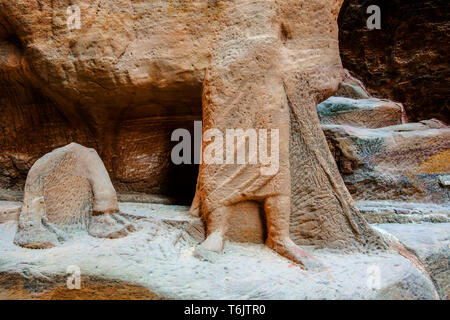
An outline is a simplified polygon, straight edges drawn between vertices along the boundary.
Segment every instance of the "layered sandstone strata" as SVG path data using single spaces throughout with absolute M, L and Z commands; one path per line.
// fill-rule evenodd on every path
M 410 124 L 374 129 L 359 128 L 342 125 L 322 125 L 336 159 L 340 168 L 347 186 L 354 197 L 358 200 L 383 200 L 438 203 L 449 203 L 449 189 L 440 183 L 441 177 L 450 174 L 450 128 L 444 125 L 440 128 L 421 123 Z
M 343 65 L 364 82 L 370 93 L 379 98 L 386 98 L 403 103 L 411 121 L 427 120 L 433 118 L 449 123 L 450 119 L 448 84 L 450 73 L 448 66 L 450 48 L 448 35 L 450 34 L 450 3 L 446 0 L 413 0 L 409 1 L 399 0 L 345 0 L 339 18 L 339 33 L 340 49 Z M 367 12 L 367 8 L 372 5 L 378 5 L 381 11 L 381 29 L 369 30 L 367 26 L 367 19 L 371 16 Z

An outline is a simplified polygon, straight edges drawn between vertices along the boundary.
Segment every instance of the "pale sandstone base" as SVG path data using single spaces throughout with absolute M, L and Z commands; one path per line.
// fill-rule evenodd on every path
M 196 226 L 194 219 L 186 214 L 188 207 L 151 204 L 119 203 L 120 209 L 132 218 L 138 230 L 125 238 L 115 239 L 99 239 L 83 234 L 56 247 L 42 250 L 31 250 L 14 245 L 12 241 L 17 224 L 13 220 L 0 225 L 0 296 L 12 298 L 51 299 L 91 299 L 94 292 L 104 299 L 152 299 L 157 298 L 180 299 L 432 299 L 438 298 L 434 284 L 424 272 L 410 261 L 394 251 L 368 253 L 339 251 L 324 249 L 316 250 L 306 246 L 301 247 L 325 265 L 323 270 L 305 271 L 261 244 L 225 242 L 224 254 L 212 254 L 206 259 L 199 259 L 193 256 L 194 249 L 201 241 L 188 226 Z M 64 289 L 63 279 L 67 279 L 66 269 L 71 265 L 78 265 L 81 271 L 81 291 Z M 375 267 L 379 268 L 380 286 L 371 289 L 369 278 Z M 440 228 L 448 233 L 450 224 L 439 224 Z M 412 233 L 416 225 L 409 224 Z M 429 238 L 436 234 L 431 232 Z

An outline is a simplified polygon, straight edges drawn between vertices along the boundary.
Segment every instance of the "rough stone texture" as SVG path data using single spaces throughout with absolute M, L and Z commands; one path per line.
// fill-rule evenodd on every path
M 338 49 L 336 20 L 342 0 L 230 1 L 76 1 L 81 10 L 81 29 L 67 30 L 66 8 L 72 1 L 0 1 L 0 132 L 5 138 L 0 141 L 0 197 L 15 200 L 28 172 L 22 211 L 18 223 L 16 204 L 6 203 L 0 211 L 0 298 L 90 298 L 95 290 L 99 297 L 124 298 L 271 298 L 436 299 L 435 283 L 444 299 L 448 293 L 448 251 L 420 260 L 389 234 L 373 231 L 358 211 L 341 178 L 320 128 L 315 106 L 339 88 L 339 94 L 349 98 L 373 99 L 360 81 L 342 70 Z M 350 178 L 351 183 L 361 183 L 372 194 L 403 200 L 448 201 L 448 128 L 437 119 L 373 130 L 330 125 L 332 150 L 344 171 L 363 170 Z M 203 118 L 203 129 L 253 128 L 280 129 L 280 171 L 267 177 L 260 174 L 261 165 L 201 165 L 190 217 L 186 207 L 129 203 L 119 205 L 108 173 L 126 201 L 157 202 L 191 201 L 198 167 L 170 165 L 170 133 L 181 126 L 192 132 L 192 121 Z M 390 103 L 383 107 L 373 105 L 337 115 L 322 121 L 373 127 L 406 122 L 400 104 Z M 85 286 L 76 292 L 63 288 L 66 266 L 75 264 L 81 267 Z M 397 208 L 405 219 L 399 222 L 436 221 L 438 214 L 424 214 Z M 382 274 L 379 288 L 368 287 L 369 272 L 375 265 Z M 73 141 L 98 149 L 105 166 L 95 152 L 75 144 L 56 150 L 37 161 L 42 154 Z M 368 243 L 368 249 L 383 247 L 386 251 L 363 251 L 320 249 L 316 247 L 361 248 Z M 280 254 L 309 269 L 305 271 L 262 246 L 263 242 Z M 375 207 L 374 221 L 383 222 L 392 218 Z M 112 240 L 135 229 L 127 220 L 133 220 L 139 229 L 127 237 Z M 12 245 L 16 228 L 15 242 L 27 248 L 48 248 L 34 251 Z M 414 187 L 401 189 L 412 174 Z M 384 194 L 370 185 L 382 183 Z M 440 229 L 449 234 L 445 222 Z
M 151 194 L 136 192 L 122 192 L 117 194 L 118 201 L 125 202 L 149 203 L 172 204 L 177 204 L 177 199 L 158 194 Z M 0 201 L 22 201 L 24 195 L 23 191 L 18 190 L 6 189 L 0 189 Z
M 67 237 L 69 232 L 76 230 L 88 230 L 92 236 L 115 238 L 127 235 L 128 231 L 132 231 L 132 226 L 120 217 L 116 193 L 105 168 L 95 149 L 89 149 L 75 143 L 71 144 L 55 150 L 36 161 L 28 173 L 23 202 L 19 218 L 18 229 L 14 240 L 15 244 L 29 248 L 47 248 L 53 246 Z
M 23 189 L 28 171 L 36 160 L 56 148 L 75 142 L 97 149 L 118 191 L 125 192 L 134 191 L 176 196 L 178 202 L 189 203 L 194 195 L 196 174 L 199 169 L 195 166 L 174 166 L 170 160 L 170 151 L 174 144 L 170 139 L 172 131 L 180 127 L 191 129 L 194 120 L 201 120 L 201 81 L 195 84 L 182 84 L 184 69 L 170 73 L 180 84 L 176 91 L 172 88 L 151 89 L 151 84 L 142 88 L 138 79 L 128 79 L 128 68 L 118 66 L 118 55 L 124 47 L 116 47 L 120 42 L 116 28 L 122 24 L 113 19 L 95 17 L 95 8 L 101 3 L 86 1 L 82 6 L 82 29 L 69 31 L 65 24 L 68 1 L 58 2 L 52 10 L 50 1 L 43 2 L 31 1 L 2 3 L 0 5 L 0 133 L 2 137 L 0 141 L 0 188 L 19 190 Z M 147 78 L 160 78 L 158 69 L 172 69 L 169 65 L 148 62 L 145 56 L 133 58 L 136 52 L 151 52 L 153 35 L 149 31 L 147 40 L 139 41 L 139 35 L 122 43 L 131 48 L 120 60 L 129 59 L 129 69 L 138 73 L 147 70 L 151 75 Z M 142 17 L 140 34 L 144 34 L 153 26 L 146 20 L 152 20 L 153 8 L 146 8 L 138 3 L 136 9 Z M 113 10 L 119 20 L 121 3 L 108 3 L 104 9 L 102 17 L 111 16 Z M 115 73 L 119 73 L 122 80 L 129 84 L 117 83 L 112 87 L 105 83 L 116 77 Z M 49 40 L 55 31 L 59 36 L 52 49 Z M 135 70 L 134 60 L 140 60 L 140 71 Z M 22 31 L 22 26 L 33 34 L 26 36 Z M 122 98 L 114 88 L 123 88 Z M 76 89 L 80 82 L 86 91 Z M 113 27 L 104 25 L 109 22 Z M 133 99 L 142 101 L 137 104 Z M 27 29 L 30 24 L 33 30 Z M 130 12 L 128 18 L 133 18 Z M 164 97 L 161 90 L 166 92 Z
M 0 188 L 0 200 L 3 201 L 14 201 L 19 202 L 17 201 L 22 201 L 23 197 L 23 191 L 18 190 L 4 189 Z
M 317 106 L 317 110 L 321 124 L 344 124 L 352 126 L 368 128 L 377 128 L 395 125 L 402 124 L 403 109 L 402 105 L 391 101 L 373 98 L 365 99 L 354 99 L 336 96 L 333 96 L 324 101 Z
M 389 201 L 367 201 L 361 200 L 357 202 L 358 208 L 366 220 L 370 223 L 418 223 L 422 222 L 439 223 L 446 223 L 450 222 L 450 203 L 446 203 L 441 205 L 426 203 L 403 202 Z
M 447 175 L 450 171 L 449 151 L 450 145 L 450 130 L 447 126 L 435 127 L 440 126 L 440 122 L 432 121 L 425 121 L 421 123 L 412 123 L 375 129 L 368 129 L 339 125 L 321 125 L 328 139 L 330 148 L 335 157 L 348 189 L 357 200 L 381 200 L 421 202 L 441 204 L 449 202 L 449 190 L 440 184 L 441 177 Z
M 424 224 L 401 225 L 403 224 L 381 224 L 377 226 L 393 235 L 399 240 L 420 259 L 423 263 L 438 289 L 441 299 L 448 300 L 450 296 L 450 234 L 450 223 L 438 224 L 422 223 Z
M 348 70 L 344 69 L 345 76 L 336 93 L 335 92 L 335 96 L 341 97 L 345 97 L 355 99 L 367 99 L 371 97 L 370 93 L 367 90 L 362 82 L 356 78 L 352 76 Z
M 133 203 L 119 203 L 121 213 L 126 215 L 131 218 L 138 218 L 147 217 L 159 222 L 163 222 L 175 227 L 185 230 L 191 236 L 200 241 L 205 240 L 206 236 L 204 223 L 201 218 L 188 215 L 189 207 L 183 206 L 168 206 L 161 204 L 156 204 L 149 206 L 149 203 Z M 263 209 L 255 202 L 248 201 L 240 203 L 234 207 L 230 215 L 229 227 L 225 235 L 225 239 L 230 241 L 239 242 L 264 243 L 267 233 L 264 222 Z M 247 214 L 243 216 L 241 212 L 246 212 Z
M 132 216 L 138 230 L 126 237 L 117 239 L 99 239 L 82 233 L 58 246 L 43 250 L 31 250 L 16 246 L 12 243 L 17 223 L 12 221 L 0 224 L 0 296 L 12 298 L 92 298 L 90 292 L 98 290 L 99 297 L 110 298 L 222 299 L 439 299 L 433 283 L 419 265 L 394 251 L 363 253 L 301 247 L 305 251 L 323 264 L 322 269 L 305 271 L 261 244 L 226 242 L 223 255 L 213 253 L 204 259 L 199 259 L 194 256 L 195 247 L 201 242 L 182 228 L 173 225 L 169 221 L 193 219 L 187 213 L 187 207 L 150 204 L 119 204 L 120 209 Z M 81 290 L 69 290 L 63 285 L 68 276 L 66 272 L 69 265 L 79 266 L 81 274 Z M 434 234 L 423 229 L 423 234 Z
M 370 93 L 379 98 L 386 98 L 403 103 L 411 121 L 435 118 L 450 123 L 448 84 L 450 73 L 448 66 L 450 58 L 450 43 L 449 39 L 450 29 L 450 3 L 446 0 L 413 0 L 409 1 L 401 0 L 345 0 L 341 10 L 339 18 L 339 29 L 340 51 L 344 67 L 348 69 L 356 76 L 363 81 Z M 370 5 L 378 5 L 381 10 L 381 30 L 369 30 L 365 24 L 369 15 L 365 12 Z
M 407 116 L 401 104 L 390 101 L 373 98 L 352 99 L 347 97 L 334 96 L 317 105 L 318 114 L 330 148 L 346 184 L 351 193 L 360 202 L 366 200 L 376 200 L 393 201 L 393 206 L 383 204 L 367 207 L 362 205 L 364 217 L 371 223 L 391 222 L 404 223 L 424 221 L 433 222 L 446 222 L 449 198 L 446 182 L 447 173 L 450 171 L 448 155 L 450 143 L 449 128 L 445 123 L 436 119 L 424 120 L 414 123 L 408 123 Z M 445 204 L 435 212 L 427 212 L 417 216 L 409 210 L 397 209 L 397 205 L 403 206 L 405 201 Z M 364 90 L 364 85 L 356 79 L 345 80 L 352 83 L 358 92 Z M 335 95 L 349 96 L 346 91 L 340 89 Z M 407 211 L 400 215 L 395 213 Z
M 0 223 L 2 223 L 8 221 L 18 221 L 18 218 L 22 204 L 21 202 L 4 201 L 0 201 Z
M 161 300 L 159 296 L 142 286 L 114 279 L 106 279 L 96 276 L 84 276 L 80 289 L 69 289 L 67 286 L 67 277 L 60 275 L 51 276 L 51 277 L 35 275 L 28 277 L 19 273 L 10 273 L 2 272 L 0 275 L 0 299 L 3 300 Z
M 377 237 L 359 215 L 338 174 L 319 128 L 315 105 L 336 90 L 341 78 L 334 21 L 337 11 L 330 11 L 318 3 L 284 2 L 277 12 L 267 3 L 263 4 L 265 10 L 258 21 L 264 28 L 256 24 L 249 29 L 240 27 L 242 23 L 240 16 L 244 11 L 228 10 L 229 20 L 234 27 L 225 32 L 220 40 L 220 50 L 212 56 L 213 63 L 206 76 L 203 93 L 203 110 L 204 128 L 233 128 L 238 122 L 242 128 L 276 128 L 280 130 L 280 169 L 274 176 L 262 176 L 259 171 L 260 166 L 201 165 L 197 192 L 192 211 L 196 213 L 201 212 L 207 222 L 209 236 L 204 246 L 211 250 L 220 250 L 227 218 L 232 206 L 242 201 L 254 200 L 264 204 L 267 222 L 268 237 L 265 243 L 297 261 L 301 259 L 287 236 L 288 221 L 286 213 L 292 207 L 290 231 L 295 242 L 302 243 L 339 246 L 377 241 Z M 320 37 L 321 41 L 312 49 L 304 50 L 310 46 L 312 37 Z M 313 29 L 305 21 L 320 21 Z M 271 19 L 276 19 L 279 23 L 271 26 Z M 291 127 L 286 126 L 290 118 Z M 246 67 L 249 72 L 242 72 Z M 288 170 L 290 161 L 290 175 Z
M 43 97 L 54 104 L 50 114 L 59 113 L 65 120 L 68 140 L 83 139 L 88 147 L 95 143 L 119 190 L 163 193 L 167 190 L 189 190 L 185 181 L 194 182 L 195 165 L 184 171 L 189 178 L 184 180 L 181 174 L 175 176 L 179 188 L 171 186 L 168 151 L 171 145 L 165 135 L 175 127 L 199 117 L 202 105 L 203 129 L 250 128 L 280 129 L 280 170 L 272 176 L 260 176 L 260 165 L 201 165 L 193 211 L 201 212 L 214 239 L 205 244 L 205 248 L 219 250 L 225 233 L 225 219 L 241 201 L 257 201 L 264 207 L 267 227 L 267 244 L 282 254 L 300 262 L 300 253 L 288 236 L 290 207 L 292 212 L 290 230 L 296 243 L 344 246 L 372 243 L 376 247 L 384 245 L 359 214 L 340 176 L 319 126 L 315 105 L 335 92 L 344 76 L 339 56 L 337 18 L 342 0 L 293 1 L 168 1 L 132 2 L 121 0 L 107 2 L 77 1 L 81 11 L 81 29 L 68 30 L 66 10 L 71 1 L 12 1 L 0 0 L 0 12 L 6 56 L 4 82 L 12 85 L 25 79 Z M 33 152 L 18 153 L 14 143 L 9 143 L 13 151 L 7 160 L 11 167 L 5 175 L 17 174 L 16 161 L 26 170 L 33 161 Z M 8 101 L 6 109 L 19 108 L 35 100 L 30 99 L 22 103 Z M 248 215 L 256 216 L 260 206 L 253 206 Z M 17 179 L 11 179 L 8 183 L 14 184 Z M 223 213 L 212 214 L 217 209 Z
M 439 181 L 442 187 L 449 188 L 450 186 L 450 175 L 442 175 L 439 177 Z

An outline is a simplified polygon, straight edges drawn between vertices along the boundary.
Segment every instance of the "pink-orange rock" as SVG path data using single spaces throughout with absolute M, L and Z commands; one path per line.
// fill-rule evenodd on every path
M 169 120 L 175 115 L 187 122 L 198 116 L 202 105 L 203 129 L 253 128 L 278 129 L 280 134 L 280 161 L 278 173 L 262 177 L 259 165 L 200 165 L 194 209 L 206 219 L 208 234 L 215 236 L 203 246 L 213 250 L 220 250 L 227 224 L 227 218 L 234 206 L 244 201 L 256 201 L 264 206 L 267 226 L 267 244 L 285 256 L 302 263 L 303 254 L 289 238 L 289 228 L 295 243 L 344 246 L 348 245 L 381 244 L 380 239 L 359 214 L 340 176 L 320 127 L 315 105 L 336 91 L 343 77 L 338 45 L 337 17 L 342 0 L 228 1 L 168 1 L 132 2 L 121 0 L 99 3 L 85 0 L 77 2 L 80 12 L 81 24 L 79 29 L 68 29 L 67 2 L 17 0 L 13 2 L 0 0 L 0 20 L 4 26 L 3 40 L 14 46 L 13 58 L 21 63 L 6 63 L 15 70 L 0 76 L 2 82 L 11 83 L 9 76 L 20 82 L 25 78 L 43 98 L 44 104 L 53 102 L 51 114 L 59 113 L 69 130 L 66 136 L 55 143 L 65 140 L 86 141 L 88 146 L 95 145 L 117 184 L 131 191 L 163 190 L 167 187 L 169 142 L 163 138 L 172 127 Z M 10 103 L 9 108 L 20 108 L 24 102 Z M 149 120 L 157 122 L 152 129 L 146 129 Z M 17 151 L 9 159 L 16 159 Z

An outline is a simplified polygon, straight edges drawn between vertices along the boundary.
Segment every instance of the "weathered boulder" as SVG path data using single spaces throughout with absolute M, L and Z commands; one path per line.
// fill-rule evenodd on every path
M 449 188 L 450 186 L 450 175 L 442 175 L 439 177 L 439 181 L 442 187 Z
M 99 237 L 115 238 L 124 236 L 133 230 L 133 226 L 120 216 L 116 194 L 107 172 L 96 151 L 73 143 L 64 147 L 57 149 L 38 160 L 30 170 L 25 187 L 24 199 L 19 218 L 18 229 L 14 240 L 15 244 L 30 248 L 48 248 L 67 238 L 69 233 L 77 230 L 88 230 L 91 235 Z
M 379 200 L 373 201 L 359 200 L 357 203 L 358 208 L 366 220 L 370 223 L 398 223 L 402 224 L 407 223 L 420 223 L 424 222 L 437 223 L 446 223 L 450 222 L 450 202 L 439 204 L 412 202 L 405 202 L 386 200 Z
M 354 99 L 336 96 L 333 96 L 317 105 L 317 111 L 322 124 L 343 124 L 357 127 L 370 128 L 377 128 L 395 125 L 402 124 L 403 108 L 401 104 L 386 100 L 382 100 L 374 98 L 364 99 Z
M 375 251 L 366 253 L 314 248 L 307 246 L 301 247 L 310 255 L 323 262 L 324 269 L 318 270 L 304 270 L 261 244 L 226 242 L 223 255 L 213 253 L 206 259 L 197 259 L 194 255 L 195 248 L 201 241 L 189 228 L 180 226 L 191 224 L 194 219 L 188 213 L 189 207 L 153 204 L 119 203 L 120 210 L 133 218 L 138 228 L 134 234 L 121 239 L 102 239 L 91 237 L 85 233 L 61 246 L 57 246 L 38 252 L 15 246 L 12 242 L 17 224 L 14 220 L 0 224 L 0 297 L 6 299 L 158 299 L 162 298 L 171 299 L 439 299 L 433 282 L 423 268 L 406 257 L 392 250 L 383 252 Z M 421 235 L 435 238 L 434 233 L 423 228 Z M 74 278 L 79 275 L 79 288 Z

